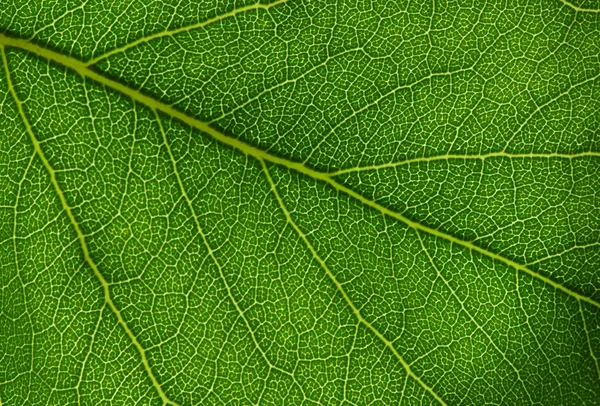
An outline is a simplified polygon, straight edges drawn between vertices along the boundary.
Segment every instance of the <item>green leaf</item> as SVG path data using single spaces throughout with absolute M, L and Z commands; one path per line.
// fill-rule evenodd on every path
M 592 405 L 600 399 L 600 11 L 594 0 L 424 2 L 304 0 L 193 2 L 174 0 L 90 1 L 6 0 L 0 10 L 0 405 L 139 404 L 346 404 L 497 404 Z

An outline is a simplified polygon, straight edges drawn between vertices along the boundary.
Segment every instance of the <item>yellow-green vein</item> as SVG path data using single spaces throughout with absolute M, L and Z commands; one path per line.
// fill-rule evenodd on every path
M 301 163 L 282 158 L 248 144 L 236 138 L 228 136 L 212 127 L 207 123 L 190 116 L 164 103 L 94 71 L 78 60 L 21 39 L 16 39 L 0 33 L 0 45 L 10 46 L 22 49 L 71 69 L 82 76 L 91 79 L 108 88 L 119 92 L 138 102 L 163 113 L 209 135 L 217 141 L 240 151 L 250 156 L 283 166 L 317 180 L 325 182 L 339 191 L 382 213 L 398 220 L 413 228 L 457 244 L 501 262 L 534 277 L 575 298 L 589 303 L 600 309 L 600 303 L 593 299 L 580 294 L 530 269 L 524 265 L 442 231 L 428 227 L 412 220 L 376 202 L 365 197 L 335 180 L 330 174 L 314 170 Z
M 270 8 L 286 2 L 288 0 L 278 0 L 269 4 L 262 4 L 259 2 L 238 8 L 198 23 L 169 30 L 159 32 L 143 37 L 114 49 L 107 52 L 87 61 L 86 65 L 89 66 L 93 65 L 113 55 L 121 53 L 139 45 L 159 38 L 171 36 L 181 33 L 201 28 L 247 11 L 260 9 L 267 10 Z
M 163 143 L 166 149 L 173 168 L 174 174 L 178 184 L 181 193 L 191 214 L 198 233 L 200 235 L 204 245 L 211 259 L 218 269 L 219 276 L 224 286 L 228 296 L 245 325 L 250 334 L 252 340 L 255 346 L 260 353 L 262 357 L 268 365 L 270 369 L 274 369 L 286 375 L 290 376 L 299 387 L 304 394 L 302 387 L 296 380 L 293 374 L 278 367 L 269 360 L 266 354 L 260 346 L 248 319 L 235 298 L 228 283 L 220 263 L 216 257 L 200 224 L 199 218 L 193 206 L 193 202 L 187 193 L 177 167 L 177 162 L 172 152 L 161 120 L 158 112 L 154 110 L 155 116 L 163 139 Z
M 443 239 L 462 246 L 491 258 L 532 276 L 575 298 L 589 303 L 600 308 L 600 303 L 588 297 L 582 295 L 530 269 L 525 266 L 510 259 L 469 242 L 439 230 L 428 227 L 411 220 L 396 212 L 382 205 L 363 196 L 330 178 L 325 180 L 338 190 L 358 200 L 364 204 L 373 208 L 384 214 L 396 219 L 406 224 L 412 228 Z
M 156 389 L 164 404 L 171 405 L 178 405 L 174 401 L 170 400 L 165 393 L 156 378 L 150 366 L 146 356 L 145 350 L 124 320 L 120 312 L 111 298 L 109 285 L 92 258 L 84 235 L 75 217 L 57 180 L 55 171 L 46 157 L 41 147 L 25 114 L 21 101 L 17 95 L 11 78 L 6 55 L 4 45 L 0 43 L 0 52 L 6 75 L 9 91 L 15 102 L 18 112 L 33 145 L 35 153 L 40 159 L 50 178 L 50 181 L 56 192 L 63 208 L 75 231 L 81 247 L 85 261 L 93 271 L 102 286 L 104 294 L 104 299 L 115 315 L 119 323 L 131 340 L 140 355 L 142 363 L 151 380 L 154 387 Z
M 77 383 L 76 387 L 77 399 L 78 403 L 81 404 L 81 385 L 83 378 L 84 372 L 89 358 L 92 353 L 96 338 L 102 319 L 103 315 L 106 305 L 106 300 L 100 310 L 97 322 L 93 332 L 91 336 L 89 346 L 84 358 L 81 366 Z
M 311 253 L 314 258 L 319 264 L 336 287 L 360 323 L 364 325 L 383 342 L 386 347 L 391 351 L 401 364 L 408 375 L 414 379 L 442 405 L 446 405 L 439 395 L 436 394 L 431 387 L 424 382 L 411 370 L 410 366 L 397 351 L 392 342 L 388 339 L 368 321 L 363 317 L 359 310 L 350 299 L 343 286 L 337 279 L 326 263 L 319 255 L 314 247 L 310 242 L 305 234 L 294 221 L 277 190 L 276 186 L 263 159 L 259 159 L 271 190 L 277 201 L 288 223 L 300 237 Z
M 598 358 L 595 354 L 592 347 L 592 343 L 590 338 L 590 334 L 587 325 L 584 312 L 582 304 L 580 300 L 579 305 L 579 310 L 581 314 L 582 318 L 583 325 L 590 354 L 595 364 L 596 370 L 598 374 L 598 379 L 600 382 L 600 366 Z
M 438 267 L 435 263 L 432 256 L 427 249 L 421 236 L 419 231 L 415 231 L 418 240 L 425 255 L 436 273 L 437 277 L 440 278 L 449 290 L 451 294 L 458 303 L 463 311 L 467 316 L 475 325 L 478 330 L 485 336 L 497 352 L 501 355 L 504 360 L 515 372 L 519 381 L 522 385 L 531 403 L 534 403 L 522 377 L 519 371 L 503 352 L 501 350 L 488 333 L 469 312 L 466 308 L 463 301 L 461 301 L 456 292 L 451 286 L 450 284 L 443 275 Z
M 569 7 L 578 12 L 582 12 L 599 13 L 600 11 L 600 9 L 596 9 L 582 8 L 577 6 L 566 0 L 561 0 L 563 4 L 564 4 Z
M 554 158 L 573 159 L 587 157 L 596 157 L 600 158 L 600 152 L 589 151 L 570 154 L 564 153 L 525 153 L 521 154 L 501 152 L 495 152 L 484 154 L 463 155 L 459 154 L 448 154 L 425 157 L 412 158 L 396 162 L 343 169 L 335 171 L 329 173 L 330 176 L 338 176 L 348 173 L 374 170 L 373 171 L 418 163 L 455 160 L 484 160 L 492 158 L 525 159 L 531 159 L 535 158 L 546 159 Z

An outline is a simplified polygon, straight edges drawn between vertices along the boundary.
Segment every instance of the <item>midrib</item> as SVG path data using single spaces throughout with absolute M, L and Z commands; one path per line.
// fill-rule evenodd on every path
M 217 141 L 255 158 L 291 169 L 319 181 L 325 182 L 337 190 L 386 215 L 402 222 L 412 228 L 443 239 L 471 250 L 498 261 L 527 274 L 577 299 L 591 304 L 600 309 L 600 303 L 589 297 L 580 294 L 547 277 L 536 272 L 521 264 L 503 256 L 447 233 L 421 224 L 406 217 L 364 196 L 336 181 L 332 175 L 312 169 L 301 163 L 277 156 L 235 138 L 228 136 L 212 127 L 207 123 L 184 113 L 165 103 L 103 75 L 91 69 L 82 61 L 32 43 L 26 40 L 9 37 L 0 33 L 0 45 L 18 48 L 59 64 L 76 72 L 81 75 L 127 96 L 131 99 L 163 113 L 209 135 Z

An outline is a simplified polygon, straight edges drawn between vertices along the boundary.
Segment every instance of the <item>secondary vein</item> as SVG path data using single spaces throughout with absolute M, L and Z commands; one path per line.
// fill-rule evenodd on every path
M 446 286 L 463 311 L 476 327 L 488 340 L 494 348 L 502 357 L 507 364 L 515 371 L 518 380 L 527 394 L 531 403 L 534 403 L 524 381 L 521 376 L 519 369 L 515 367 L 514 363 L 506 356 L 506 353 L 501 350 L 492 337 L 466 308 L 464 301 L 461 301 L 456 292 L 448 281 L 443 275 L 433 259 L 422 238 L 419 231 L 415 231 L 416 235 L 422 249 L 431 265 L 438 276 Z
M 484 160 L 492 158 L 524 159 L 541 158 L 556 158 L 571 159 L 587 157 L 600 157 L 600 152 L 589 151 L 569 154 L 567 153 L 525 153 L 521 154 L 517 153 L 498 152 L 494 152 L 483 154 L 447 154 L 425 157 L 411 158 L 396 162 L 343 169 L 328 173 L 331 176 L 337 176 L 348 173 L 374 170 L 373 171 L 418 163 L 455 160 Z
M 204 27 L 225 19 L 250 10 L 256 10 L 260 9 L 267 10 L 272 7 L 286 2 L 288 0 L 278 0 L 269 4 L 257 3 L 241 7 L 198 23 L 185 26 L 170 30 L 166 30 L 143 37 L 102 54 L 88 61 L 85 65 L 90 66 L 96 64 L 102 60 L 104 60 L 113 55 L 121 53 L 141 44 L 146 43 L 155 39 L 171 36 L 181 33 Z
M 569 7 L 578 12 L 598 13 L 600 13 L 600 9 L 582 8 L 577 6 L 570 2 L 566 0 L 561 0 L 563 4 L 564 4 Z
M 406 217 L 364 196 L 336 181 L 331 174 L 312 169 L 299 162 L 292 161 L 272 154 L 236 138 L 231 137 L 212 127 L 207 123 L 188 115 L 165 103 L 96 72 L 84 63 L 76 59 L 32 43 L 26 40 L 13 38 L 0 33 L 0 45 L 18 48 L 59 64 L 73 70 L 79 74 L 120 93 L 154 110 L 160 111 L 210 136 L 217 141 L 255 158 L 264 160 L 296 171 L 316 180 L 325 182 L 337 190 L 386 215 L 402 222 L 410 227 L 459 245 L 505 264 L 538 279 L 559 290 L 577 299 L 591 304 L 600 309 L 600 303 L 595 300 L 566 287 L 541 274 L 536 272 L 524 265 L 447 233 L 421 224 Z
M 405 369 L 406 373 L 414 379 L 442 405 L 446 405 L 439 395 L 436 394 L 431 387 L 424 382 L 411 370 L 410 366 L 397 351 L 392 342 L 388 339 L 368 321 L 363 317 L 359 310 L 350 299 L 343 286 L 337 279 L 326 263 L 319 255 L 313 245 L 311 244 L 306 235 L 295 222 L 278 192 L 275 184 L 263 159 L 259 159 L 266 177 L 269 183 L 272 192 L 285 216 L 287 221 L 300 237 L 311 253 L 314 258 L 320 265 L 341 294 L 348 305 L 361 324 L 364 324 L 371 332 L 375 334 L 394 355 Z
M 592 341 L 590 337 L 590 333 L 587 324 L 583 307 L 581 302 L 579 302 L 579 311 L 581 315 L 586 339 L 591 356 L 595 364 L 598 375 L 598 379 L 600 382 L 600 366 L 598 358 L 595 354 L 592 345 Z
M 290 376 L 299 387 L 305 397 L 302 386 L 298 383 L 294 375 L 288 371 L 280 368 L 271 362 L 262 348 L 258 341 L 247 317 L 232 293 L 231 288 L 226 278 L 221 265 L 208 241 L 207 237 L 201 226 L 199 218 L 194 208 L 192 200 L 187 193 L 177 167 L 177 162 L 173 154 L 169 143 L 161 120 L 158 112 L 154 110 L 155 116 L 163 139 L 163 143 L 166 149 L 173 168 L 176 180 L 181 193 L 191 214 L 198 233 L 200 235 L 204 245 L 208 252 L 209 256 L 218 269 L 219 276 L 226 290 L 228 296 L 244 323 L 248 331 L 255 346 L 263 358 L 270 368 L 286 375 Z
M 0 43 L 0 52 L 6 75 L 9 91 L 13 98 L 22 121 L 33 145 L 35 153 L 38 156 L 49 175 L 51 183 L 56 191 L 62 207 L 70 221 L 75 231 L 81 247 L 85 261 L 93 271 L 95 275 L 102 285 L 105 301 L 114 313 L 119 323 L 127 335 L 130 339 L 140 355 L 143 366 L 150 378 L 154 387 L 163 401 L 163 404 L 177 406 L 179 405 L 168 398 L 155 376 L 150 366 L 144 349 L 123 318 L 119 310 L 114 303 L 110 294 L 110 288 L 108 283 L 92 258 L 83 232 L 73 213 L 71 208 L 57 180 L 55 171 L 46 157 L 24 111 L 21 100 L 17 96 L 11 77 L 5 52 L 4 45 Z

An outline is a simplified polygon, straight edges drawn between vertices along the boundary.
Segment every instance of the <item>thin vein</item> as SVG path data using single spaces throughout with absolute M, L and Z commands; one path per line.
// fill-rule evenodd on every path
M 400 221 L 413 228 L 457 244 L 495 260 L 502 262 L 507 265 L 538 279 L 575 298 L 589 303 L 600 309 L 600 303 L 588 297 L 582 295 L 519 263 L 447 233 L 418 223 L 360 194 L 338 182 L 330 174 L 312 169 L 299 162 L 292 161 L 272 154 L 244 142 L 239 139 L 228 136 L 204 122 L 186 114 L 169 105 L 92 70 L 84 63 L 76 59 L 42 47 L 25 40 L 8 37 L 0 33 L 0 45 L 15 47 L 27 51 L 71 69 L 79 74 L 120 93 L 152 109 L 157 110 L 200 131 L 221 143 L 244 153 L 257 159 L 262 159 L 271 163 L 286 167 L 316 180 L 324 182 L 341 192 L 378 211 L 383 214 Z
M 578 12 L 579 12 L 600 13 L 600 9 L 596 9 L 584 8 L 579 7 L 566 0 L 561 0 L 563 4 L 564 4 L 569 7 Z
M 309 161 L 314 153 L 323 145 L 324 145 L 332 134 L 350 120 L 358 116 L 372 107 L 377 105 L 384 100 L 404 89 L 411 89 L 422 83 L 437 77 L 450 76 L 459 73 L 473 71 L 473 66 L 445 72 L 433 72 L 416 80 L 416 81 L 398 86 L 379 96 L 378 98 L 366 104 L 355 110 L 329 129 L 320 140 L 308 155 L 304 161 L 305 163 Z
M 589 83 L 596 80 L 600 77 L 600 72 L 594 76 L 589 77 L 582 81 L 571 85 L 569 88 L 563 91 L 559 94 L 552 97 L 543 103 L 538 105 L 536 101 L 536 109 L 528 115 L 526 119 L 522 121 L 518 128 L 514 131 L 506 143 L 503 152 L 510 146 L 515 136 L 521 132 L 530 121 L 539 113 L 541 114 L 545 108 L 554 103 L 563 97 L 569 95 L 570 92 L 579 87 Z
M 9 90 L 14 100 L 20 116 L 33 145 L 36 154 L 49 174 L 50 180 L 57 194 L 62 206 L 76 233 L 82 250 L 85 262 L 88 264 L 101 284 L 103 289 L 105 301 L 114 313 L 119 323 L 131 340 L 140 355 L 143 366 L 150 378 L 154 387 L 161 398 L 164 404 L 177 406 L 177 403 L 169 399 L 158 382 L 148 362 L 144 349 L 124 320 L 120 312 L 112 300 L 108 283 L 91 257 L 85 237 L 57 180 L 55 171 L 46 157 L 42 149 L 24 112 L 21 100 L 17 96 L 10 74 L 4 45 L 0 43 L 0 51 L 7 81 Z
M 210 257 L 216 266 L 218 270 L 220 278 L 226 290 L 228 296 L 245 325 L 255 346 L 269 367 L 269 370 L 273 369 L 286 375 L 290 376 L 303 392 L 301 385 L 297 382 L 293 374 L 278 367 L 269 360 L 266 354 L 260 345 L 256 337 L 248 319 L 233 294 L 223 271 L 222 267 L 209 243 L 207 238 L 202 228 L 197 214 L 192 201 L 187 193 L 177 167 L 177 162 L 173 154 L 169 143 L 161 120 L 158 113 L 155 109 L 154 111 L 163 140 L 163 143 L 166 149 L 172 164 L 173 170 L 181 193 L 189 209 L 198 233 L 201 237 L 204 245 L 207 250 Z
M 595 354 L 593 350 L 589 331 L 587 325 L 583 308 L 581 301 L 579 301 L 579 308 L 582 318 L 584 330 L 585 333 L 590 354 L 595 364 L 596 370 L 598 374 L 598 379 L 600 382 L 600 366 L 598 358 Z
M 267 10 L 275 6 L 285 3 L 288 0 L 278 0 L 269 4 L 257 3 L 241 7 L 219 15 L 198 23 L 169 30 L 159 32 L 143 37 L 102 54 L 88 61 L 85 65 L 89 66 L 93 65 L 109 57 L 126 51 L 141 44 L 149 42 L 155 39 L 171 36 L 181 33 L 186 32 L 205 27 L 209 25 L 251 10 L 256 10 L 260 9 Z
M 525 264 L 527 266 L 532 266 L 548 260 L 562 256 L 570 252 L 578 250 L 584 250 L 589 248 L 594 247 L 600 246 L 600 242 L 594 242 L 589 244 L 579 245 L 575 245 L 567 249 L 554 253 L 555 254 L 545 256 Z
M 90 339 L 90 342 L 81 366 L 78 379 L 76 386 L 77 398 L 78 403 L 82 405 L 81 396 L 81 385 L 83 381 L 83 377 L 86 366 L 93 349 L 98 331 L 103 317 L 103 313 L 106 306 L 106 301 L 101 308 L 99 313 L 97 322 L 93 332 Z
M 531 403 L 534 403 L 521 376 L 519 369 L 515 367 L 513 363 L 508 359 L 505 352 L 502 352 L 496 343 L 489 334 L 477 321 L 466 308 L 463 302 L 459 298 L 455 291 L 443 275 L 434 261 L 433 258 L 425 246 L 425 245 L 419 231 L 415 231 L 416 234 L 422 248 L 427 257 L 429 262 L 435 271 L 437 276 L 440 278 L 449 290 L 451 294 L 459 304 L 462 310 L 481 332 L 483 333 L 490 343 L 516 373 L 518 379 L 528 396 Z
M 559 158 L 568 159 L 573 159 L 585 157 L 600 157 L 600 152 L 591 151 L 568 154 L 570 153 L 526 153 L 522 154 L 502 152 L 495 152 L 484 154 L 463 155 L 459 154 L 448 154 L 425 157 L 412 158 L 400 161 L 375 165 L 349 168 L 328 173 L 331 176 L 337 176 L 348 173 L 366 171 L 373 171 L 418 163 L 455 160 L 484 160 L 492 158 L 525 159 L 534 159 L 538 158 L 543 159 Z
M 15 200 L 13 223 L 13 244 L 14 256 L 17 274 L 17 277 L 20 281 L 23 293 L 23 297 L 27 298 L 26 285 L 23 280 L 21 267 L 19 260 L 19 250 L 17 244 L 17 229 L 19 210 L 19 202 L 23 188 L 23 184 L 27 178 L 30 169 L 36 156 L 35 151 L 34 151 L 29 160 L 28 164 L 18 185 L 18 188 Z M 32 334 L 31 342 L 30 363 L 30 372 L 34 371 L 34 368 L 35 334 Z M 25 313 L 27 314 L 27 320 L 30 326 L 34 326 L 31 319 L 32 314 L 29 309 L 29 303 L 26 299 L 24 302 Z
M 377 336 L 394 355 L 402 365 L 408 375 L 414 379 L 442 405 L 446 405 L 439 395 L 436 394 L 431 387 L 424 382 L 411 370 L 410 366 L 397 351 L 392 342 L 388 339 L 368 321 L 363 317 L 359 310 L 349 297 L 343 286 L 337 279 L 326 263 L 319 255 L 313 245 L 311 244 L 306 235 L 295 222 L 278 192 L 275 184 L 263 159 L 259 159 L 266 177 L 269 183 L 270 188 L 287 220 L 287 221 L 300 237 L 311 253 L 314 258 L 319 264 L 336 287 L 358 320 Z
M 55 27 L 57 22 L 58 22 L 63 19 L 68 15 L 70 15 L 74 14 L 77 10 L 81 10 L 82 9 L 88 4 L 89 0 L 86 0 L 73 9 L 67 9 L 64 13 L 59 16 L 55 18 L 49 23 L 41 27 L 34 31 L 34 32 L 31 36 L 32 39 L 36 37 L 39 33 L 51 27 Z

